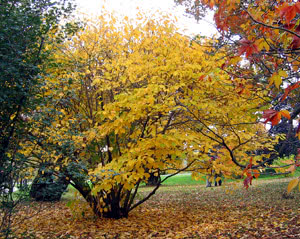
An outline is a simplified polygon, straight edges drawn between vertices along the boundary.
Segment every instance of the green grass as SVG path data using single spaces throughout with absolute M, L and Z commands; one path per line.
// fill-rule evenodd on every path
M 300 168 L 298 167 L 295 172 L 294 174 L 282 175 L 260 175 L 259 177 L 260 181 L 262 179 L 267 179 L 265 180 L 270 179 L 282 178 L 295 177 L 300 176 Z
M 189 174 L 183 173 L 185 174 L 178 174 L 174 176 L 167 179 L 162 185 L 172 186 L 177 185 L 198 185 L 205 184 L 205 177 L 203 177 L 203 180 L 196 180 L 192 178 L 190 174 Z M 161 177 L 162 181 L 166 176 L 167 175 L 162 175 Z
M 164 182 L 161 184 L 164 186 L 183 186 L 204 185 L 206 184 L 205 180 L 205 176 L 203 176 L 202 180 L 196 180 L 192 178 L 190 174 L 186 173 L 181 173 L 183 174 L 178 174 L 174 176 L 169 178 Z M 293 175 L 276 175 L 272 176 L 268 175 L 261 175 L 258 179 L 254 179 L 256 182 L 256 180 L 261 181 L 269 180 L 271 181 L 275 179 L 282 179 L 292 177 L 300 176 L 300 170 L 299 167 Z M 68 187 L 68 191 L 63 195 L 63 199 L 68 200 L 74 199 L 74 193 L 76 189 L 70 185 Z M 228 179 L 224 179 L 223 177 L 223 185 L 225 185 L 228 183 L 236 181 L 241 181 L 241 178 L 240 180 Z M 168 175 L 162 175 L 161 177 L 162 181 Z M 211 184 L 214 185 L 214 183 Z
M 206 184 L 205 180 L 205 176 L 203 176 L 202 180 L 196 180 L 192 179 L 191 175 L 186 173 L 182 173 L 184 174 L 178 174 L 174 176 L 167 179 L 163 184 L 164 185 L 171 186 L 176 185 L 178 186 L 183 185 L 201 185 Z M 296 172 L 294 174 L 286 175 L 260 175 L 258 179 L 259 180 L 266 180 L 271 179 L 269 180 L 275 179 L 293 177 L 300 176 L 300 168 L 297 168 Z M 228 182 L 236 181 L 238 180 L 230 179 L 223 179 L 223 181 Z M 167 176 L 163 175 L 162 174 L 161 178 L 162 180 Z

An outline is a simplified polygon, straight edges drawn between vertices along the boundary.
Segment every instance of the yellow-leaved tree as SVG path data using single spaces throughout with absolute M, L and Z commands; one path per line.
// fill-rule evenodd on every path
M 258 172 L 251 168 L 251 164 L 260 160 L 263 155 L 250 158 L 255 151 L 267 148 L 272 149 L 272 142 L 259 122 L 259 109 L 267 103 L 266 93 L 257 85 L 248 82 L 248 88 L 240 89 L 238 82 L 221 70 L 224 53 L 213 52 L 204 41 L 196 42 L 178 33 L 174 22 L 166 17 L 154 20 L 146 19 L 133 25 L 126 17 L 121 25 L 113 16 L 104 15 L 87 23 L 86 27 L 71 40 L 61 45 L 55 54 L 54 65 L 50 67 L 44 92 L 50 103 L 39 109 L 46 120 L 36 122 L 36 134 L 40 134 L 44 142 L 28 144 L 38 159 L 48 160 L 50 166 L 65 176 L 87 201 L 96 215 L 113 218 L 127 217 L 129 212 L 152 196 L 164 180 L 185 170 L 192 170 L 195 176 L 211 171 L 229 176 L 247 174 L 246 186 Z M 141 184 L 148 181 L 151 175 L 159 176 L 163 170 L 170 173 L 163 180 L 159 179 L 157 184 L 149 194 L 138 201 L 135 196 Z M 243 90 L 247 94 L 239 94 Z

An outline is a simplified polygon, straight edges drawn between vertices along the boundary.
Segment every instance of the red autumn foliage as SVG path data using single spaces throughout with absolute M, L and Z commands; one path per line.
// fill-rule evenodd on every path
M 249 187 L 249 185 L 252 185 L 253 176 L 251 175 L 249 176 L 248 176 L 245 178 L 243 184 L 244 182 L 244 186 L 247 190 Z
M 288 86 L 285 90 L 284 94 L 281 98 L 281 101 L 284 101 L 290 92 L 295 89 L 300 87 L 300 81 L 296 82 L 295 84 Z
M 297 13 L 300 13 L 300 2 L 298 2 L 293 5 L 289 5 L 286 3 L 285 3 L 279 8 L 280 12 L 279 13 L 281 18 L 284 18 L 288 24 L 292 21 L 291 20 L 295 18 Z
M 278 111 L 272 109 L 268 109 L 263 112 L 263 118 L 267 119 L 264 122 L 264 123 L 271 122 L 272 125 L 277 125 L 279 122 L 281 117 L 280 116 Z
M 257 45 L 256 45 L 252 42 L 246 39 L 243 39 L 239 41 L 240 45 L 239 49 L 238 50 L 238 55 L 242 55 L 244 53 L 246 54 L 246 58 L 248 58 L 254 54 L 259 52 Z

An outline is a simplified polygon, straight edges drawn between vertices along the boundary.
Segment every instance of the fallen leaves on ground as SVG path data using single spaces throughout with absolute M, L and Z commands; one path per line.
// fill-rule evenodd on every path
M 300 238 L 300 193 L 294 193 L 287 199 L 283 198 L 283 194 L 290 179 L 279 179 L 281 180 L 269 181 L 255 180 L 254 185 L 247 190 L 240 188 L 233 190 L 233 185 L 229 183 L 223 187 L 206 188 L 202 185 L 192 186 L 163 186 L 159 192 L 149 201 L 130 213 L 129 217 L 117 220 L 107 219 L 96 219 L 85 205 L 81 202 L 83 213 L 75 214 L 66 206 L 67 200 L 56 203 L 34 203 L 23 207 L 15 221 L 15 238 L 72 238 L 76 239 L 83 238 L 161 238 Z M 139 194 L 139 198 L 151 189 L 143 188 Z M 38 212 L 38 215 L 30 216 Z M 29 218 L 22 221 L 24 217 Z

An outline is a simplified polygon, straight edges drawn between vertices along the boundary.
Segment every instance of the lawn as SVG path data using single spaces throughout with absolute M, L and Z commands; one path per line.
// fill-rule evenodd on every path
M 179 174 L 173 177 L 168 178 L 163 184 L 164 185 L 170 186 L 179 185 L 204 185 L 206 184 L 205 180 L 205 176 L 202 177 L 202 180 L 196 180 L 192 178 L 190 173 L 182 173 L 184 174 Z M 270 180 L 283 178 L 287 178 L 289 176 L 283 175 L 272 176 L 270 175 L 259 175 L 261 176 L 257 179 L 260 180 L 266 180 L 270 179 Z M 293 176 L 300 176 L 300 170 L 299 167 Z M 223 177 L 223 182 L 232 182 L 235 180 L 229 179 L 224 179 Z M 160 177 L 163 179 L 167 176 L 163 175 Z
M 175 176 L 169 178 L 162 184 L 165 185 L 169 186 L 182 185 L 180 186 L 187 185 L 204 185 L 205 183 L 205 177 L 203 176 L 202 180 L 196 180 L 192 178 L 190 173 L 182 173 L 184 174 L 179 174 Z M 167 175 L 162 175 L 161 177 L 162 181 L 166 176 Z
M 85 204 L 79 200 L 73 207 L 73 211 L 66 206 L 70 197 L 66 197 L 59 203 L 37 203 L 29 204 L 19 213 L 15 222 L 16 238 L 93 238 L 216 238 L 300 238 L 300 192 L 292 192 L 290 199 L 283 196 L 290 178 L 268 179 L 255 180 L 252 186 L 247 191 L 243 188 L 241 182 L 227 182 L 221 187 L 206 188 L 204 184 L 192 185 L 187 185 L 188 175 L 182 174 L 170 181 L 173 185 L 163 185 L 154 197 L 130 213 L 129 218 L 117 220 L 105 219 L 96 219 Z M 141 197 L 151 190 L 151 187 L 142 187 L 137 196 Z M 185 182 L 181 185 L 174 186 L 175 182 L 181 181 Z M 25 216 L 26 220 L 22 220 Z

